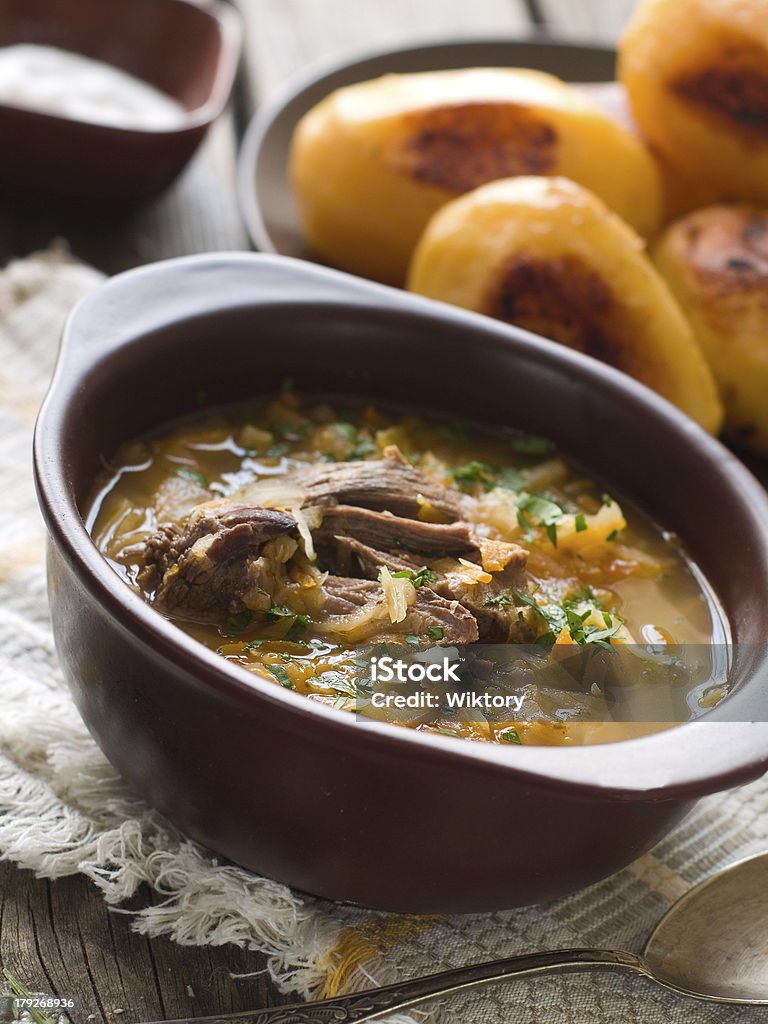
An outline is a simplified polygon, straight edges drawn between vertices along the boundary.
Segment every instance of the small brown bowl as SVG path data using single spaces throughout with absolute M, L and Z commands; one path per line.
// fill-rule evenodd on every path
M 217 0 L 65 0 L 0 0 L 0 46 L 28 43 L 69 50 L 115 66 L 152 85 L 179 102 L 186 112 L 176 129 L 142 130 L 96 124 L 0 103 L 0 137 L 9 142 L 0 165 L 0 187 L 7 193 L 58 199 L 92 207 L 126 207 L 148 199 L 167 187 L 186 165 L 228 100 L 238 61 L 240 46 L 240 24 L 233 9 Z
M 291 259 L 246 254 L 197 257 L 161 263 L 116 277 L 79 305 L 66 329 L 57 371 L 36 428 L 35 465 L 41 506 L 50 532 L 48 589 L 60 661 L 82 716 L 106 755 L 142 796 L 190 835 L 239 864 L 308 892 L 391 910 L 464 913 L 534 903 L 574 891 L 616 871 L 656 843 L 703 795 L 757 778 L 768 766 L 768 647 L 768 495 L 735 458 L 678 411 L 634 380 L 580 354 L 489 319 Z M 101 462 L 123 442 L 207 403 L 241 401 L 277 389 L 287 373 L 300 391 L 348 393 L 456 417 L 457 413 L 547 436 L 682 538 L 721 598 L 736 644 L 732 694 L 706 719 L 631 741 L 581 748 L 500 746 L 363 722 L 259 678 L 221 658 L 166 620 L 123 582 L 95 548 L 83 520 Z

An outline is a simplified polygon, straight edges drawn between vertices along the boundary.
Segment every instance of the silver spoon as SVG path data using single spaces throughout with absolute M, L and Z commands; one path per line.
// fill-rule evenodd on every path
M 554 972 L 584 972 L 599 968 L 627 970 L 650 979 L 679 994 L 718 1003 L 768 1005 L 768 852 L 738 862 L 709 877 L 681 897 L 666 913 L 649 938 L 642 956 L 627 952 L 596 949 L 568 949 L 524 955 L 448 971 L 405 982 L 327 1000 L 224 1015 L 182 1019 L 172 1024 L 307 1024 L 360 1024 L 448 995 L 491 984 Z

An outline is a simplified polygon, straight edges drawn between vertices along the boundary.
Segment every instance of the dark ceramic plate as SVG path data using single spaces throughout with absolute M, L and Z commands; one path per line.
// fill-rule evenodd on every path
M 303 237 L 288 176 L 288 162 L 293 131 L 303 115 L 335 89 L 389 73 L 403 73 L 484 66 L 489 67 L 525 67 L 549 72 L 573 83 L 603 83 L 612 81 L 615 71 L 615 51 L 609 48 L 551 41 L 509 39 L 502 40 L 438 43 L 407 49 L 375 53 L 296 83 L 277 102 L 264 108 L 253 119 L 244 138 L 239 167 L 239 192 L 241 207 L 252 241 L 261 251 L 320 261 L 307 247 Z

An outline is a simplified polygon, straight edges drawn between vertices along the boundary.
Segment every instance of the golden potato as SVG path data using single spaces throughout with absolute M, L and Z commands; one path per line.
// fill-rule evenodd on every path
M 307 240 L 316 252 L 330 263 L 359 274 L 393 284 L 402 284 L 413 248 L 432 214 L 452 198 L 491 180 L 518 175 L 565 175 L 591 188 L 641 232 L 651 236 L 660 226 L 662 199 L 658 169 L 642 143 L 580 93 L 548 74 L 512 69 L 471 69 L 385 77 L 336 91 L 310 111 L 297 126 L 293 142 L 290 171 Z
M 669 159 L 671 166 L 712 187 L 714 198 L 768 202 L 768 0 L 641 0 L 620 44 L 619 75 L 628 92 L 636 121 L 651 144 Z
M 716 433 L 721 425 L 722 411 L 714 380 L 690 328 L 660 276 L 646 256 L 641 238 L 591 193 L 567 179 L 522 177 L 493 182 L 451 202 L 434 216 L 418 246 L 410 269 L 409 286 L 412 291 L 507 321 L 607 362 L 650 386 L 684 410 L 710 432 Z
M 758 453 L 768 456 L 768 210 L 740 205 L 721 205 L 696 212 L 672 226 L 660 240 L 654 254 L 657 265 L 691 323 L 719 384 L 726 414 L 726 432 L 733 440 Z

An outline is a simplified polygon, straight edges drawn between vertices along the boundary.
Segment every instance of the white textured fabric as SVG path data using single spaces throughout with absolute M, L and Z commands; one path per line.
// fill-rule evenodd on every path
M 333 968 L 347 961 L 342 987 L 349 989 L 492 958 L 560 946 L 599 946 L 637 950 L 669 903 L 712 870 L 739 857 L 768 848 L 768 785 L 762 782 L 703 801 L 687 820 L 652 852 L 615 877 L 557 903 L 521 911 L 429 920 L 390 918 L 295 895 L 284 886 L 217 861 L 214 855 L 182 837 L 171 825 L 132 796 L 89 737 L 70 700 L 58 670 L 47 615 L 44 569 L 44 538 L 31 483 L 30 444 L 34 417 L 51 371 L 63 318 L 76 300 L 100 281 L 98 274 L 55 252 L 11 265 L 0 277 L 0 608 L 0 856 L 50 878 L 80 872 L 88 876 L 116 909 L 146 881 L 166 899 L 134 915 L 134 928 L 150 936 L 165 934 L 183 944 L 234 944 L 267 952 L 271 973 L 281 987 L 308 996 L 319 992 Z M 768 1011 L 719 1007 L 679 999 L 641 979 L 597 973 L 521 982 L 482 992 L 429 1013 L 430 1019 L 467 1024 L 570 1022 L 577 1024 L 754 1024 L 768 1020 Z M 525 843 L 525 822 L 520 822 L 520 841 Z

